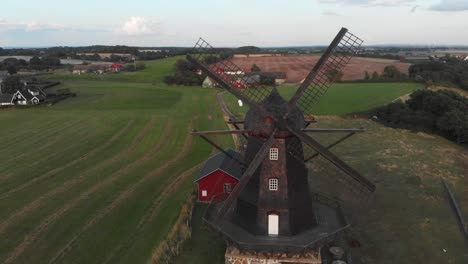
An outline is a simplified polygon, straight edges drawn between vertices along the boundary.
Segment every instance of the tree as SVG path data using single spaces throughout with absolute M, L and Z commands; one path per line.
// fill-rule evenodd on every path
M 380 79 L 380 76 L 379 75 L 375 70 L 372 75 L 372 80 L 376 80 Z
M 364 79 L 366 80 L 370 80 L 370 75 L 368 71 L 365 71 L 365 75 Z
M 254 63 L 251 67 L 251 71 L 254 72 L 261 72 L 261 69 L 255 64 Z
M 12 94 L 19 90 L 21 90 L 24 86 L 19 77 L 15 75 L 11 76 L 9 76 L 5 78 L 1 84 L 1 89 L 2 93 L 7 94 Z
M 136 62 L 136 67 L 135 65 L 136 70 L 143 70 L 147 67 L 146 66 L 144 62 Z
M 383 71 L 382 77 L 385 79 L 400 79 L 402 76 L 401 72 L 393 65 L 389 65 L 384 68 L 384 73 Z
M 340 82 L 343 76 L 343 72 L 337 69 L 331 69 L 327 71 L 326 74 L 329 79 L 330 82 Z
M 17 72 L 17 70 L 15 66 L 13 65 L 9 65 L 8 67 L 7 65 L 7 70 L 10 75 L 16 74 Z
M 462 143 L 468 139 L 468 115 L 460 110 L 455 108 L 453 111 L 447 112 L 438 120 L 437 125 L 439 129 L 446 132 L 451 136 L 455 138 L 458 144 Z

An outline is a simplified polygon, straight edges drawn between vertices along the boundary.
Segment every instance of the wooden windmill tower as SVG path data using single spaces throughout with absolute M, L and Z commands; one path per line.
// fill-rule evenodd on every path
M 237 133 L 243 135 L 248 141 L 242 160 L 224 153 L 237 161 L 237 165 L 243 167 L 243 174 L 237 186 L 225 201 L 212 203 L 205 216 L 205 220 L 210 226 L 223 235 L 230 245 L 240 252 L 252 254 L 265 253 L 270 257 L 280 254 L 304 254 L 336 239 L 349 225 L 338 202 L 310 191 L 310 184 L 314 184 L 314 174 L 310 179 L 307 163 L 327 163 L 334 172 L 338 183 L 346 185 L 349 191 L 355 195 L 346 199 L 351 202 L 355 198 L 364 198 L 375 192 L 375 186 L 368 180 L 334 154 L 328 149 L 361 130 L 357 129 L 318 129 L 308 128 L 309 123 L 303 116 L 310 114 L 312 107 L 327 90 L 337 72 L 341 72 L 352 56 L 356 54 L 363 41 L 342 28 L 331 44 L 289 101 L 280 96 L 275 88 L 261 87 L 249 87 L 250 82 L 247 77 L 240 74 L 225 74 L 240 72 L 239 68 L 227 59 L 212 63 L 216 50 L 202 39 L 198 41 L 192 54 L 187 56 L 188 60 L 196 65 L 219 85 L 249 106 L 249 110 L 244 120 L 233 121 L 237 124 L 244 124 L 243 128 L 236 131 L 219 131 L 195 132 L 191 133 L 201 137 L 222 151 L 208 136 Z M 330 145 L 324 146 L 311 136 L 312 133 L 334 133 L 336 132 L 348 133 L 345 137 Z

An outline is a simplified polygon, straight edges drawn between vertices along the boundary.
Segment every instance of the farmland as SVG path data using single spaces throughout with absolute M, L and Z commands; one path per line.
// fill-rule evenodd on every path
M 320 102 L 315 106 L 312 114 L 317 115 L 340 115 L 363 112 L 373 109 L 373 108 L 387 104 L 400 97 L 423 87 L 421 85 L 413 83 L 345 83 L 341 84 L 334 84 L 320 100 Z M 224 97 L 229 108 L 235 115 L 240 116 L 244 115 L 248 108 L 244 106 L 239 108 L 237 100 L 234 96 L 226 93 Z M 297 89 L 297 86 L 282 86 L 278 88 L 279 93 L 285 98 L 291 98 L 294 93 Z
M 213 92 L 196 88 L 165 87 L 157 78 L 172 71 L 172 60 L 149 63 L 146 72 L 136 74 L 117 76 L 122 80 L 135 79 L 139 82 L 85 80 L 95 76 L 81 76 L 82 80 L 66 79 L 60 88 L 69 88 L 78 96 L 51 107 L 5 109 L 0 111 L 0 121 L 5 124 L 0 131 L 2 141 L 0 167 L 0 263 L 6 263 L 144 263 L 150 258 L 154 250 L 167 235 L 178 216 L 181 206 L 190 195 L 195 168 L 209 156 L 212 150 L 208 145 L 189 136 L 190 129 L 225 129 L 216 106 Z
M 261 70 L 267 72 L 286 72 L 286 83 L 299 83 L 306 77 L 312 67 L 317 63 L 319 56 L 284 56 L 282 57 L 257 57 L 235 58 L 231 60 L 242 69 L 249 69 L 254 64 L 260 67 Z M 343 71 L 343 80 L 360 80 L 364 79 L 366 70 L 370 75 L 375 71 L 380 74 L 382 74 L 385 67 L 389 65 L 393 65 L 398 68 L 401 73 L 408 74 L 408 68 L 412 64 L 389 60 L 357 57 L 358 58 L 353 58 Z
M 57 89 L 68 88 L 78 96 L 49 107 L 1 109 L 0 114 L 1 128 L 0 170 L 0 263 L 144 263 L 148 261 L 159 244 L 166 238 L 178 216 L 181 208 L 193 189 L 192 180 L 198 168 L 213 151 L 209 145 L 188 135 L 192 128 L 203 130 L 226 129 L 214 97 L 217 91 L 192 87 L 171 87 L 161 83 L 162 77 L 172 72 L 172 65 L 178 58 L 147 62 L 147 67 L 143 72 L 105 75 L 53 75 L 48 78 L 63 81 Z M 333 150 L 377 184 L 378 192 L 369 209 L 353 219 L 352 237 L 361 242 L 362 246 L 353 250 L 353 255 L 363 263 L 394 263 L 397 257 L 400 263 L 465 263 L 468 258 L 454 218 L 439 182 L 439 175 L 447 178 L 458 195 L 464 212 L 468 214 L 468 199 L 461 195 L 468 186 L 466 179 L 468 152 L 441 137 L 384 127 L 368 120 L 333 117 L 321 118 L 318 126 L 347 127 L 363 126 L 368 129 L 367 133 L 358 135 Z M 421 87 L 415 84 L 393 83 L 389 84 L 339 84 L 331 88 L 316 109 L 316 115 L 339 115 L 365 111 L 388 102 Z M 194 238 L 186 243 L 181 256 L 175 263 L 218 263 L 223 254 L 223 242 L 201 225 L 202 208 L 195 209 Z M 235 99 L 225 94 L 230 108 L 240 116 L 246 108 L 239 108 Z M 295 87 L 279 87 L 282 96 L 291 97 Z M 228 136 L 215 139 L 227 146 L 232 144 Z M 408 179 L 417 176 L 422 180 L 420 184 L 413 184 Z

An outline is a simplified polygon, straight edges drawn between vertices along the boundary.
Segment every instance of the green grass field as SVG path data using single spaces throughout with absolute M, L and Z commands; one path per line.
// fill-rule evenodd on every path
M 52 106 L 0 109 L 2 147 L 0 152 L 0 263 L 145 263 L 169 232 L 178 217 L 181 207 L 192 191 L 193 168 L 206 160 L 213 150 L 209 145 L 188 135 L 192 128 L 203 130 L 226 129 L 214 97 L 216 91 L 192 87 L 170 87 L 161 82 L 163 76 L 172 72 L 172 66 L 177 58 L 147 62 L 147 69 L 141 72 L 110 75 L 56 75 L 48 77 L 64 82 L 54 89 L 68 88 L 78 95 Z M 386 128 L 369 121 L 330 118 L 321 120 L 320 126 L 352 127 L 361 125 L 369 129 L 368 133 L 357 136 L 335 150 L 338 154 L 377 184 L 377 195 L 369 210 L 354 218 L 353 236 L 362 243 L 362 247 L 352 252 L 361 263 L 466 263 L 468 258 L 453 215 L 438 179 L 442 175 L 449 180 L 458 195 L 464 212 L 468 214 L 468 197 L 462 193 L 468 186 L 466 175 L 468 155 L 467 151 L 440 137 Z M 387 102 L 421 87 L 410 84 L 345 84 L 332 87 L 315 114 L 332 115 L 364 111 Z M 201 225 L 202 208 L 195 209 L 194 234 L 175 263 L 222 263 L 223 242 Z M 410 176 L 419 176 L 422 184 L 417 186 L 407 183 Z M 218 137 L 225 147 L 232 144 L 230 137 Z M 292 93 L 292 88 L 279 89 L 286 97 Z M 237 102 L 229 98 L 231 108 Z
M 344 83 L 333 85 L 314 107 L 313 113 L 308 114 L 321 115 L 343 115 L 353 113 L 365 112 L 376 107 L 384 105 L 389 103 L 403 95 L 405 95 L 423 87 L 419 84 L 413 83 Z M 247 106 L 239 107 L 236 98 L 230 94 L 226 94 L 224 98 L 235 116 L 243 116 L 248 109 Z M 297 86 L 282 86 L 277 89 L 281 95 L 287 99 L 291 98 L 297 89 Z
M 1 128 L 0 169 L 0 263 L 145 263 L 151 256 L 154 250 L 167 235 L 178 216 L 181 206 L 190 194 L 193 187 L 192 180 L 193 173 L 186 172 L 206 160 L 212 151 L 210 145 L 188 135 L 192 128 L 203 129 L 225 129 L 213 92 L 194 87 L 169 87 L 159 82 L 162 76 L 171 71 L 173 59 L 149 63 L 153 66 L 135 75 L 138 82 L 67 80 L 57 89 L 66 87 L 77 93 L 77 97 L 68 99 L 50 107 L 0 109 L 0 123 L 9 125 Z
M 436 264 L 440 263 L 455 264 L 468 263 L 467 243 L 464 239 L 446 193 L 440 181 L 440 177 L 447 179 L 458 199 L 465 216 L 468 216 L 468 197 L 466 193 L 468 186 L 468 150 L 438 136 L 398 129 L 388 128 L 369 120 L 331 117 L 319 118 L 318 127 L 333 127 L 337 128 L 364 127 L 368 131 L 357 135 L 335 147 L 333 151 L 377 185 L 377 189 L 375 195 L 368 205 L 353 214 L 351 220 L 352 226 L 348 238 L 360 241 L 361 247 L 350 250 L 354 263 L 367 264 L 406 264 L 423 263 Z M 208 262 L 211 259 L 218 260 L 224 256 L 224 248 L 219 246 L 223 241 L 200 224 L 203 208 L 198 207 L 195 211 L 193 223 L 194 231 L 192 239 L 185 244 L 184 250 L 174 263 L 178 264 L 189 263 L 223 263 L 219 261 Z M 323 193 L 324 189 L 313 184 L 321 177 L 311 175 L 312 190 Z M 323 143 L 336 140 L 337 135 L 316 137 Z M 422 183 L 416 184 L 411 180 L 418 176 Z

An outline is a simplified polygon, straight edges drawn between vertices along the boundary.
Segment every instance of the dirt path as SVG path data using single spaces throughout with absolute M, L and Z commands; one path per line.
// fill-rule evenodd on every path
M 463 90 L 458 88 L 447 87 L 441 86 L 433 86 L 429 88 L 432 91 L 446 90 L 451 91 L 467 98 L 468 98 L 468 91 Z
M 54 189 L 31 202 L 20 209 L 11 214 L 9 218 L 0 223 L 0 234 L 2 234 L 9 226 L 13 224 L 19 219 L 20 219 L 32 211 L 40 206 L 46 199 L 51 197 L 54 195 L 62 192 L 68 190 L 68 188 L 80 181 L 78 180 L 84 178 L 85 174 L 81 174 L 79 178 L 74 180 L 65 182 L 64 184 Z M 115 133 L 113 137 L 108 140 L 105 144 L 109 145 L 116 141 L 117 139 L 125 133 L 133 122 L 132 120 L 123 128 L 119 131 Z M 100 166 L 98 164 L 96 167 Z
M 169 167 L 175 164 L 187 155 L 191 148 L 192 144 L 192 136 L 187 136 L 183 149 L 177 154 L 177 156 L 166 163 L 162 166 L 150 172 L 135 183 L 130 186 L 115 199 L 107 207 L 100 211 L 98 215 L 89 220 L 81 230 L 53 257 L 50 263 L 55 263 L 70 250 L 75 242 L 80 236 L 103 218 L 134 193 L 136 189 L 147 181 L 147 180 L 160 175 Z M 139 160 L 129 165 L 124 169 L 119 171 L 119 174 L 125 174 L 138 167 L 143 163 L 152 159 L 157 156 L 161 145 L 166 142 L 160 140 L 156 146 L 152 148 L 152 151 Z M 168 129 L 161 138 L 169 136 L 173 129 Z M 192 125 L 195 118 L 191 122 Z M 115 175 L 111 178 L 117 177 Z
M 237 119 L 234 114 L 230 111 L 224 99 L 224 95 L 226 92 L 225 90 L 224 92 L 220 92 L 216 94 L 216 99 L 221 110 L 225 122 L 227 122 L 231 120 L 237 120 Z M 237 149 L 241 149 L 243 144 L 242 143 L 241 135 L 235 134 L 231 134 Z M 234 125 L 226 123 L 230 131 L 231 130 L 237 130 Z

